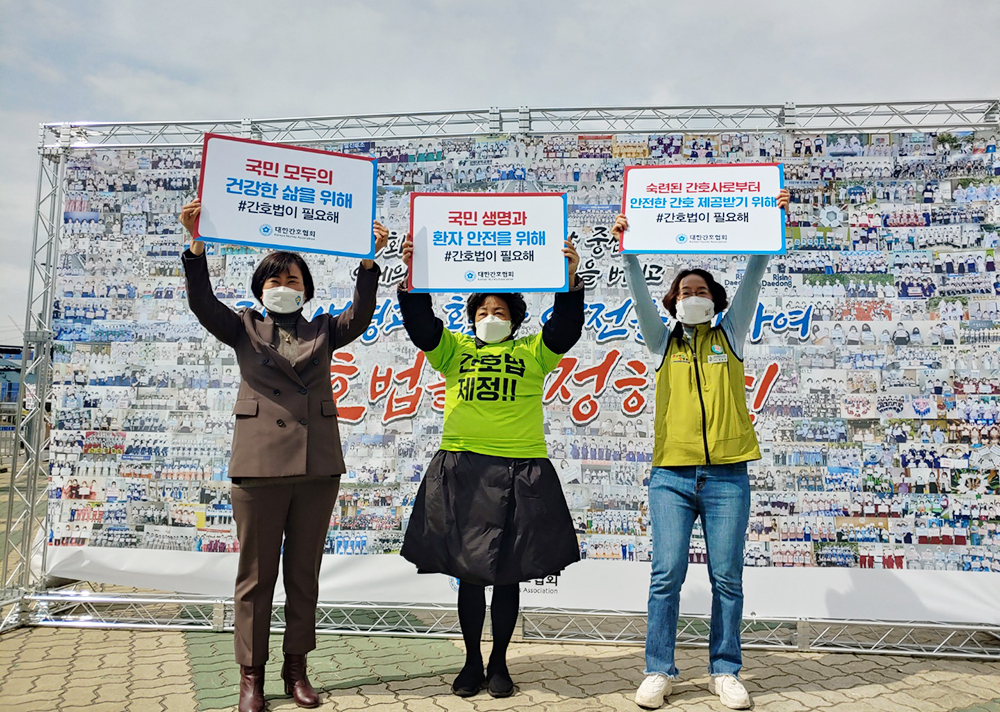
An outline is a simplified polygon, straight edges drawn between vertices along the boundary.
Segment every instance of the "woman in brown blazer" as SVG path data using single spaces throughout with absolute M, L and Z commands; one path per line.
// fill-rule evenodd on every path
M 318 707 L 319 698 L 307 679 L 305 655 L 315 647 L 315 611 L 318 598 L 318 576 L 331 515 L 337 499 L 340 476 L 345 470 L 330 376 L 331 354 L 360 336 L 370 324 L 374 309 L 380 269 L 372 260 L 362 260 L 351 307 L 336 317 L 324 313 L 307 322 L 301 307 L 313 297 L 314 286 L 307 264 L 297 253 L 273 251 L 260 262 L 250 283 L 253 294 L 267 309 L 267 317 L 252 308 L 234 312 L 217 299 L 210 284 L 207 261 L 196 227 L 201 205 L 197 199 L 183 207 L 179 221 L 192 235 L 191 247 L 183 255 L 189 305 L 201 324 L 220 341 L 235 350 L 241 377 L 235 409 L 236 422 L 229 473 L 232 480 L 232 507 L 241 551 L 235 589 L 235 654 L 241 670 L 239 712 L 259 712 L 264 709 L 263 689 L 273 595 L 284 540 L 283 584 L 286 591 L 283 677 L 286 692 L 302 707 Z M 373 225 L 377 251 L 386 245 L 388 232 L 377 220 Z

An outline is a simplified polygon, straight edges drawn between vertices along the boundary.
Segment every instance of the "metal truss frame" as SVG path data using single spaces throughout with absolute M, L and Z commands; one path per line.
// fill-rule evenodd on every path
M 38 584 L 44 565 L 33 571 L 32 560 L 34 556 L 43 561 L 46 553 L 43 545 L 47 511 L 47 465 L 45 461 L 51 418 L 46 409 L 52 395 L 51 358 L 53 340 L 52 319 L 66 163 L 70 133 L 61 129 L 58 144 L 49 146 L 44 142 L 49 131 L 43 126 L 40 132 L 38 173 L 28 299 L 26 314 L 18 406 L 15 417 L 15 434 L 7 483 L 7 500 L 2 560 L 0 564 L 0 589 L 5 592 L 28 589 Z M 32 380 L 35 385 L 32 393 L 25 384 Z
M 654 107 L 560 108 L 493 108 L 462 111 L 205 121 L 114 123 L 79 122 L 43 124 L 43 145 L 57 148 L 69 133 L 71 148 L 143 148 L 161 146 L 200 147 L 205 131 L 282 143 L 313 144 L 354 141 L 485 136 L 501 134 L 723 133 L 732 131 L 839 132 L 926 132 L 1000 129 L 1000 99 L 981 99 L 931 102 L 883 102 L 869 103 L 738 105 Z
M 23 600 L 20 596 L 14 596 L 0 601 L 0 634 L 22 626 L 21 615 Z
M 759 619 L 743 621 L 742 640 L 746 649 L 972 658 L 1000 661 L 1000 626 L 847 620 Z M 221 632 L 233 630 L 233 599 L 167 594 L 104 594 L 87 590 L 61 590 L 29 594 L 21 601 L 23 624 L 44 627 L 196 630 Z M 430 604 L 380 604 L 360 602 L 318 605 L 317 631 L 328 634 L 407 637 L 461 638 L 457 612 L 453 606 Z M 646 633 L 646 616 L 634 612 L 531 608 L 522 610 L 515 641 L 629 645 L 643 645 Z M 710 627 L 708 616 L 683 616 L 678 625 L 678 643 L 683 646 L 707 647 Z M 272 631 L 284 630 L 284 609 L 278 605 L 272 611 Z
M 613 134 L 763 132 L 810 133 L 847 132 L 877 133 L 1000 130 L 1000 99 L 913 102 L 590 108 L 494 108 L 465 111 L 212 121 L 114 123 L 63 122 L 40 126 L 39 166 L 21 383 L 33 377 L 37 392 L 22 389 L 10 472 L 0 579 L 0 632 L 23 626 L 231 631 L 233 607 L 231 599 L 169 594 L 104 594 L 100 585 L 90 590 L 47 589 L 44 580 L 46 497 L 47 404 L 51 395 L 52 315 L 66 158 L 73 150 L 199 147 L 205 131 L 296 144 L 530 134 Z M 1000 659 L 1000 626 L 837 620 L 746 620 L 742 635 L 746 648 Z M 318 630 L 324 633 L 370 635 L 459 637 L 457 612 L 450 606 L 405 604 L 341 603 L 319 605 Z M 586 611 L 548 608 L 523 610 L 516 640 L 641 645 L 647 622 L 642 614 L 618 611 Z M 707 617 L 684 617 L 679 624 L 678 640 L 681 645 L 706 646 L 709 626 Z M 283 610 L 274 609 L 273 629 L 283 629 Z

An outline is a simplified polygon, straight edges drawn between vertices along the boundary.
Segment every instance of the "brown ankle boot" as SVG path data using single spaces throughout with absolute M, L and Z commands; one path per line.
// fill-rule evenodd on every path
M 256 666 L 246 666 L 240 665 L 241 676 L 240 681 L 240 692 L 238 708 L 238 712 L 263 712 L 265 708 L 264 689 L 264 679 L 265 669 L 264 665 Z
M 312 708 L 319 706 L 320 702 L 319 696 L 307 679 L 306 656 L 302 655 L 285 654 L 283 666 L 281 672 L 281 677 L 285 683 L 285 694 L 292 696 L 295 702 L 299 707 Z

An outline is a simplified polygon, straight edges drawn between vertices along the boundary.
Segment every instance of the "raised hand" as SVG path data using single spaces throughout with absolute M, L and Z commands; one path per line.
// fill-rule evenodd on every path
M 401 246 L 401 253 L 400 255 L 401 259 L 406 266 L 408 270 L 411 268 L 412 263 L 413 245 L 412 236 L 408 234 L 403 242 Z
M 375 254 L 379 253 L 388 243 L 389 230 L 383 226 L 378 220 L 373 222 L 373 234 L 375 237 Z M 362 267 L 367 270 L 371 269 L 374 265 L 374 261 L 370 259 L 362 259 Z
M 389 232 L 388 228 L 384 227 L 377 219 L 373 224 L 373 233 L 376 239 L 375 242 L 375 251 L 377 253 L 384 249 L 388 242 Z
M 566 258 L 568 263 L 568 270 L 569 286 L 571 287 L 575 285 L 576 272 L 580 262 L 580 257 L 571 239 L 576 236 L 574 232 L 566 238 L 564 243 L 564 247 L 562 251 Z
M 618 214 L 615 219 L 615 221 L 611 231 L 614 236 L 620 241 L 623 234 L 629 228 L 627 219 L 624 214 Z
M 179 219 L 182 225 L 192 235 L 192 241 L 190 245 L 191 252 L 196 255 L 200 255 L 204 253 L 204 243 L 198 239 L 200 236 L 197 229 L 197 224 L 201 209 L 201 200 L 196 198 L 183 207 L 180 214 Z

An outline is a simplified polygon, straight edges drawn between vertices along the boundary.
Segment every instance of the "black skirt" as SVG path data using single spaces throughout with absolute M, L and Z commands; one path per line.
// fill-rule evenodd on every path
M 579 548 L 572 521 L 557 474 L 548 458 L 512 459 L 474 453 L 439 450 L 432 459 L 416 496 L 413 509 L 405 534 L 401 555 L 416 566 L 419 573 L 443 573 L 472 584 L 485 585 L 507 585 L 555 574 L 579 559 Z

